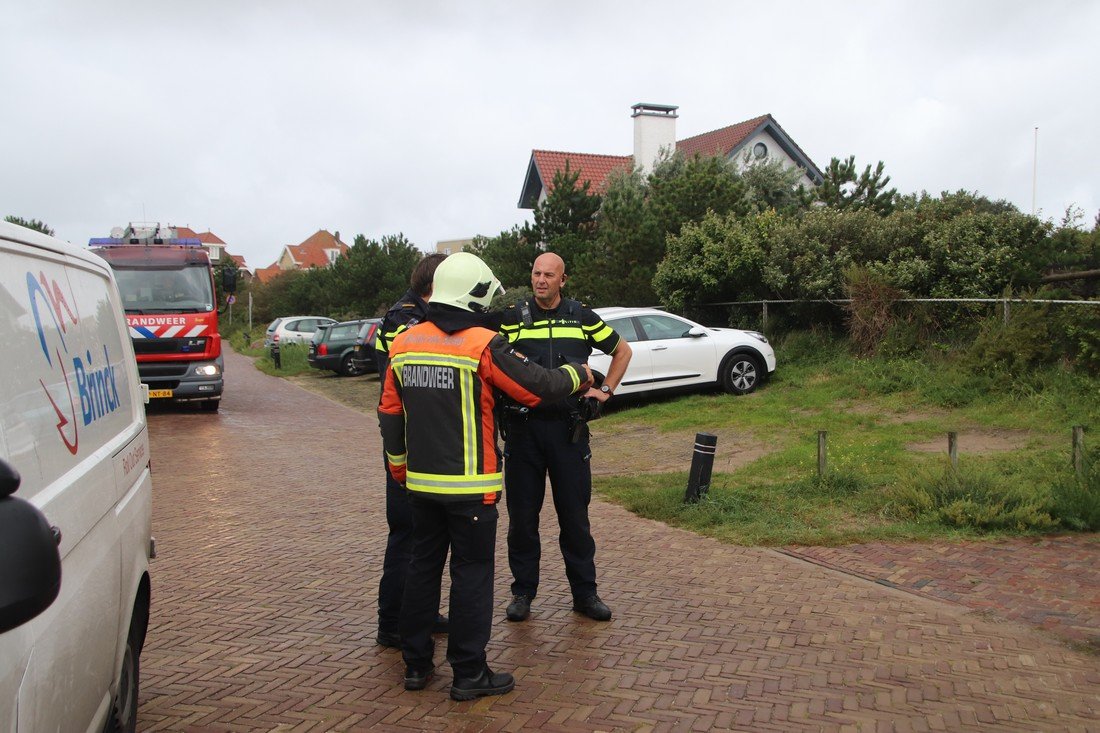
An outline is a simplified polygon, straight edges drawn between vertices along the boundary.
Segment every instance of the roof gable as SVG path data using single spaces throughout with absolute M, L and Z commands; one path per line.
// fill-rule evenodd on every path
M 286 249 L 294 262 L 299 268 L 320 267 L 328 267 L 331 262 L 327 250 L 338 250 L 341 255 L 347 254 L 349 247 L 338 239 L 338 233 L 334 235 L 326 230 L 320 230 L 298 245 L 287 245 Z
M 630 171 L 634 164 L 633 155 L 619 156 L 540 150 L 533 150 L 519 203 L 519 208 L 535 208 L 544 189 L 548 194 L 552 188 L 554 175 L 569 162 L 570 170 L 579 172 L 578 185 L 589 180 L 593 192 L 601 192 L 606 189 L 611 173 L 617 170 Z M 818 185 L 824 180 L 821 171 L 774 119 L 769 113 L 739 123 L 677 141 L 676 150 L 686 156 L 712 156 L 735 157 L 747 141 L 760 132 L 766 132 L 793 161 Z

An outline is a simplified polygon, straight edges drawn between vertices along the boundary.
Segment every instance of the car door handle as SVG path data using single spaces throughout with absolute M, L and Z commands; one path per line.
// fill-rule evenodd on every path
M 666 350 L 669 348 L 666 346 L 655 346 L 650 350 L 655 351 L 661 351 Z

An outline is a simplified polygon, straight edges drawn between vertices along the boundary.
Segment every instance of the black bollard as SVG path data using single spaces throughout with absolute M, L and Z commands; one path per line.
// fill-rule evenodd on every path
M 684 499 L 684 503 L 693 503 L 705 496 L 709 488 L 716 449 L 717 436 L 709 433 L 697 433 L 693 453 L 688 484 Z
M 279 345 L 276 343 L 272 345 L 270 351 L 270 355 L 276 369 L 281 369 L 281 356 L 280 349 Z

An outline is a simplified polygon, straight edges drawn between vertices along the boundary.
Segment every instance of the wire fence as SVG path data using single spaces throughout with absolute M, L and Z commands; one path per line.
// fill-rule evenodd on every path
M 703 322 L 724 321 L 728 326 L 755 329 L 767 334 L 776 330 L 789 330 L 794 327 L 839 326 L 843 324 L 851 299 L 764 299 L 756 300 L 688 304 L 685 309 L 687 315 Z M 946 321 L 962 315 L 978 316 L 999 310 L 1006 325 L 1010 323 L 1015 306 L 1083 306 L 1087 308 L 1100 307 L 1100 300 L 1001 298 L 905 298 L 892 301 L 897 304 L 933 304 L 933 307 L 955 305 L 955 312 L 941 312 Z

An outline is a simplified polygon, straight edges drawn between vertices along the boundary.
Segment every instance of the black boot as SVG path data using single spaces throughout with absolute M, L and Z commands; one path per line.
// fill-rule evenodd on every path
M 451 698 L 457 701 L 467 701 L 479 697 L 505 694 L 513 689 L 515 684 L 513 676 L 508 673 L 494 673 L 486 666 L 479 676 L 471 678 L 455 678 L 450 691 Z
M 434 667 L 430 667 L 418 670 L 408 666 L 405 673 L 404 682 L 405 689 L 413 691 L 422 690 L 426 687 L 434 671 Z
M 598 595 L 593 595 L 582 600 L 575 600 L 573 607 L 574 611 L 581 613 L 597 621 L 607 621 L 611 619 L 612 613 L 608 606 L 602 602 Z

